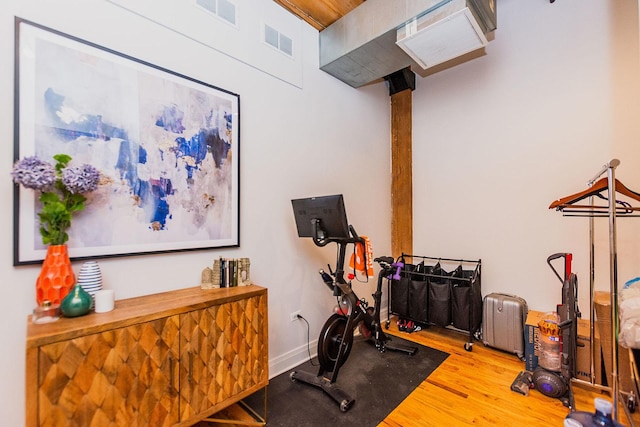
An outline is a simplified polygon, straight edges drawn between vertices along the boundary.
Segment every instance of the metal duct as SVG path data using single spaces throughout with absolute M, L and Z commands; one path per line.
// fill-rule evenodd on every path
M 368 0 L 324 30 L 320 32 L 320 68 L 324 71 L 353 87 L 359 87 L 378 80 L 401 69 L 408 67 L 423 77 L 438 70 L 452 65 L 457 60 L 462 61 L 485 54 L 482 45 L 468 53 L 456 47 L 451 34 L 457 35 L 457 30 L 449 25 L 442 25 L 442 21 L 462 11 L 470 26 L 476 25 L 477 33 L 483 36 L 496 29 L 495 0 Z M 406 30 L 406 24 L 415 22 L 416 31 L 423 33 L 418 38 L 414 35 L 410 44 L 426 50 L 441 50 L 444 45 L 449 51 L 448 56 L 454 59 L 434 68 L 423 60 L 422 66 L 397 45 L 398 33 Z M 430 31 L 424 31 L 429 27 L 447 29 L 438 35 Z

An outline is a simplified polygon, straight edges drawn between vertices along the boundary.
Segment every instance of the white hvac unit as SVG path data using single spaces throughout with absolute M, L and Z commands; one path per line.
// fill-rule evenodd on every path
M 489 42 L 484 34 L 495 29 L 495 0 L 444 0 L 420 15 L 411 19 L 397 29 L 397 39 L 396 44 L 401 48 L 417 63 L 424 69 L 429 68 L 478 49 L 485 47 Z

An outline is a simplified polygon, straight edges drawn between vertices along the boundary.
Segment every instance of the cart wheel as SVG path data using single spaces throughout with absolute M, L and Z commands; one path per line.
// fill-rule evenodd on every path
M 296 372 L 297 371 L 292 371 L 289 375 L 290 380 L 294 383 L 297 382 L 297 381 L 294 376 Z
M 628 399 L 627 406 L 631 414 L 635 412 L 636 404 L 635 400 L 632 395 Z
M 464 349 L 469 352 L 471 352 L 473 349 L 473 343 L 468 342 L 464 344 Z
M 390 325 L 390 321 L 388 319 L 385 323 L 385 329 L 389 329 Z

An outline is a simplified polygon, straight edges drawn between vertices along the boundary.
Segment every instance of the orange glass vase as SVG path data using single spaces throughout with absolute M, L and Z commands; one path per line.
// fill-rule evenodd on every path
M 49 245 L 46 256 L 43 262 L 41 271 L 36 282 L 36 298 L 38 305 L 42 305 L 43 302 L 48 300 L 53 304 L 59 304 L 70 291 L 73 287 L 76 281 L 68 253 L 68 249 L 66 245 Z

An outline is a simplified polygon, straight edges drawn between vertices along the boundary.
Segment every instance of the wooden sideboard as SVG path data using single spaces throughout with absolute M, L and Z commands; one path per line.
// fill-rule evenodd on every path
M 206 290 L 190 288 L 116 301 L 114 310 L 106 313 L 95 313 L 75 318 L 64 318 L 48 324 L 33 324 L 29 319 L 26 348 L 26 426 L 86 427 L 97 426 L 186 426 L 194 424 L 263 388 L 268 384 L 268 345 L 267 290 L 257 285 Z

